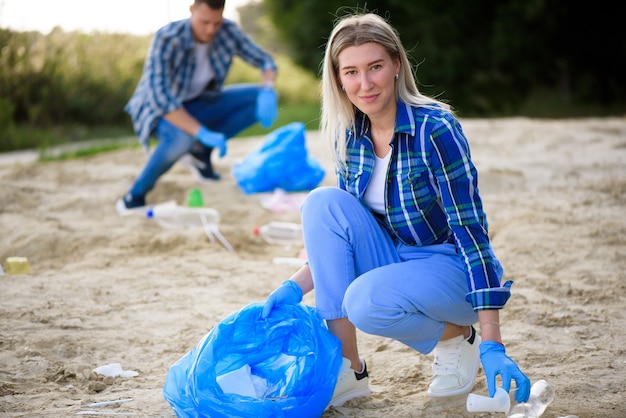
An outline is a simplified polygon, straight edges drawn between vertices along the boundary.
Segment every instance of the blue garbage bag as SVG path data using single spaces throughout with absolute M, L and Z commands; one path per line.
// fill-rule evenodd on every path
M 162 394 L 179 418 L 190 417 L 232 418 L 237 417 L 272 418 L 291 417 L 295 418 L 320 417 L 331 400 L 342 360 L 340 341 L 330 333 L 314 308 L 304 305 L 276 305 L 267 319 L 261 319 L 263 303 L 253 303 L 224 319 L 209 332 L 195 347 L 169 368 Z M 228 375 L 237 374 L 238 388 L 222 387 Z
M 269 192 L 279 189 L 289 192 L 308 191 L 313 189 L 319 185 L 325 176 L 325 172 L 319 162 L 308 155 L 305 143 L 305 125 L 301 122 L 294 122 L 275 130 L 268 134 L 259 148 L 252 151 L 240 162 L 233 165 L 232 174 L 241 190 L 246 194 Z

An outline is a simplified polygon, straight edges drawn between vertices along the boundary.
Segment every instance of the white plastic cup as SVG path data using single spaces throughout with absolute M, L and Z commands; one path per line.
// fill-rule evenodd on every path
M 502 412 L 507 413 L 510 408 L 510 399 L 508 394 L 503 388 L 497 387 L 493 398 L 488 396 L 484 396 L 472 393 L 467 396 L 466 407 L 468 412 Z

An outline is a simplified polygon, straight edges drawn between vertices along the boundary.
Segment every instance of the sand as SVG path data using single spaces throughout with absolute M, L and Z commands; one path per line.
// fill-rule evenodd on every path
M 0 258 L 28 257 L 30 273 L 0 275 L 0 414 L 4 417 L 72 417 L 81 411 L 130 412 L 142 417 L 175 417 L 173 411 L 161 394 L 168 368 L 201 340 L 219 321 L 252 302 L 259 302 L 295 270 L 293 266 L 273 263 L 273 257 L 297 257 L 301 248 L 267 244 L 252 232 L 254 227 L 272 221 L 300 222 L 297 210 L 275 213 L 261 206 L 261 195 L 243 195 L 229 169 L 262 142 L 259 137 L 229 141 L 229 154 L 214 164 L 223 175 L 221 182 L 201 186 L 180 163 L 163 177 L 148 198 L 149 204 L 173 200 L 184 204 L 190 189 L 201 188 L 206 206 L 220 211 L 220 231 L 234 248 L 232 253 L 197 229 L 169 229 L 142 217 L 119 217 L 113 205 L 144 165 L 145 155 L 139 147 L 69 161 L 41 163 L 6 157 L 0 167 Z M 533 381 L 544 379 L 556 387 L 556 398 L 543 417 L 626 417 L 626 313 L 626 118 L 554 120 L 513 119 L 462 119 L 479 173 L 480 188 L 489 220 L 493 245 L 506 270 L 506 278 L 515 280 L 512 297 L 501 314 L 506 349 Z M 426 396 L 433 356 L 420 355 L 392 340 L 359 333 L 360 354 L 368 361 L 373 395 L 324 412 L 325 417 L 504 417 L 502 413 L 468 413 L 465 408 L 465 396 L 434 400 Z M 328 169 L 323 185 L 335 184 L 316 131 L 306 133 L 308 152 Z M 125 371 L 137 371 L 137 376 L 102 379 L 92 369 L 117 362 Z M 486 394 L 486 383 L 481 370 L 472 392 Z M 89 403 L 131 399 L 123 403 L 93 407 Z M 312 293 L 303 302 L 314 305 Z

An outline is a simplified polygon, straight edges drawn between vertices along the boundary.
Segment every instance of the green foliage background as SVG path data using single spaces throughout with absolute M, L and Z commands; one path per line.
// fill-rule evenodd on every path
M 264 0 L 264 5 L 293 59 L 302 66 L 316 72 L 323 57 L 323 48 L 336 18 L 355 11 L 371 11 L 387 18 L 398 31 L 406 48 L 419 68 L 417 75 L 422 91 L 430 95 L 438 95 L 452 104 L 463 116 L 502 116 L 520 114 L 531 116 L 574 116 L 623 112 L 626 93 L 626 26 L 622 23 L 626 12 L 626 3 L 598 0 L 585 6 L 575 2 L 562 0 L 452 0 L 444 1 L 422 0 L 320 0 L 316 1 L 284 0 Z
M 0 126 L 0 151 L 33 148 L 44 148 L 64 143 L 104 136 L 133 136 L 130 119 L 123 109 L 139 81 L 151 38 L 120 34 L 65 32 L 57 27 L 48 36 L 35 32 L 16 32 L 0 29 Z M 278 122 L 282 123 L 295 117 L 311 122 L 319 112 L 315 107 L 319 98 L 318 81 L 314 75 L 298 66 L 286 54 L 276 53 L 275 57 L 281 73 L 276 85 L 281 108 L 286 110 Z M 261 79 L 258 71 L 237 58 L 225 83 L 257 82 Z M 259 127 L 253 127 L 246 134 L 257 134 L 267 132 Z
M 621 21 L 626 14 L 626 3 L 608 4 L 608 0 L 599 0 L 587 7 L 563 0 L 452 0 L 445 2 L 418 0 L 370 0 L 366 2 L 350 0 L 263 0 L 239 8 L 241 25 L 250 36 L 274 54 L 280 67 L 277 88 L 280 99 L 279 126 L 299 119 L 315 130 L 319 114 L 319 70 L 326 40 L 336 18 L 355 11 L 372 11 L 386 17 L 398 30 L 413 60 L 421 91 L 450 102 L 461 116 L 489 117 L 519 115 L 535 117 L 568 117 L 624 114 L 626 107 L 626 27 Z M 104 136 L 133 136 L 130 120 L 123 110 L 139 79 L 151 38 L 122 34 L 64 32 L 60 27 L 46 35 L 35 32 L 16 32 L 0 28 L 0 151 L 28 148 L 44 148 L 62 143 Z M 259 81 L 258 70 L 236 61 L 226 83 Z M 263 130 L 256 125 L 243 134 L 262 134 Z

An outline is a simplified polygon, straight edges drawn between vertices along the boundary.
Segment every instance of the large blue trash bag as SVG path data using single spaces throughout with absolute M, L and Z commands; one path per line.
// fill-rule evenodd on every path
M 179 418 L 190 417 L 232 418 L 237 417 L 271 418 L 290 417 L 297 418 L 320 417 L 331 400 L 342 359 L 340 341 L 330 333 L 314 308 L 304 305 L 276 305 L 267 319 L 261 319 L 263 303 L 253 303 L 226 318 L 213 328 L 195 347 L 169 368 L 162 394 Z M 236 374 L 237 388 L 227 387 L 223 390 L 221 384 L 228 373 Z M 254 392 L 240 392 L 239 387 L 250 389 L 252 381 Z M 247 374 L 247 378 L 241 378 L 242 372 Z
M 325 176 L 325 172 L 320 163 L 308 155 L 305 143 L 305 125 L 301 122 L 294 122 L 275 130 L 266 136 L 260 148 L 252 151 L 240 162 L 233 165 L 232 174 L 241 190 L 246 194 L 269 192 L 279 189 L 289 192 L 309 191 L 318 186 Z

